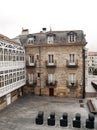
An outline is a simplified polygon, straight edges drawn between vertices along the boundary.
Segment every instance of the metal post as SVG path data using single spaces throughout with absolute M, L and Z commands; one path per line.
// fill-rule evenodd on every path
M 85 49 L 83 49 L 82 52 L 83 64 L 83 93 L 82 98 L 85 98 Z
M 41 96 L 41 48 L 39 44 L 39 67 L 40 79 L 40 87 L 39 96 Z

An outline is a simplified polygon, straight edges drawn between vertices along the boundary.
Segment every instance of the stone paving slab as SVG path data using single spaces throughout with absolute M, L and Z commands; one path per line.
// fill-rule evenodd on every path
M 67 98 L 53 97 L 41 96 L 25 95 L 10 105 L 6 108 L 4 110 L 0 111 L 0 130 L 61 130 L 65 129 L 68 130 L 75 130 L 72 126 L 72 121 L 76 113 L 80 113 L 81 114 L 81 118 L 82 122 L 81 128 L 80 130 L 88 130 L 85 127 L 85 121 L 88 116 L 89 111 L 87 106 L 86 104 L 86 100 L 87 99 L 83 100 L 83 107 L 80 107 L 79 99 Z M 60 127 L 59 121 L 64 111 L 68 113 L 68 127 Z M 42 125 L 36 125 L 35 122 L 35 118 L 38 112 L 39 111 L 44 111 L 44 124 Z M 55 113 L 55 117 L 56 121 L 55 126 L 48 126 L 47 123 L 47 119 L 51 111 L 52 112 L 54 111 Z M 97 129 L 97 115 L 95 115 L 96 120 L 95 121 L 95 130 Z M 77 130 L 79 130 L 79 129 L 76 128 L 76 129 Z

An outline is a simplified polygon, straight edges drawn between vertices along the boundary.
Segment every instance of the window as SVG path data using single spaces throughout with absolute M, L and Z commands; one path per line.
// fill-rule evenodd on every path
M 34 63 L 34 56 L 30 56 L 29 59 L 29 63 Z
M 9 61 L 12 61 L 12 52 L 13 51 L 9 50 Z
M 21 81 L 23 76 L 21 75 L 23 75 L 21 70 L 20 75 L 20 79 Z
M 32 37 L 28 39 L 28 44 L 31 44 L 35 42 L 35 41 L 34 37 Z
M 4 76 L 2 74 L 0 77 L 0 87 L 3 87 L 4 85 Z
M 8 75 L 5 75 L 5 86 L 9 84 L 9 82 Z
M 77 37 L 76 33 L 72 32 L 71 31 L 68 35 L 68 42 L 76 42 L 77 38 Z
M 16 82 L 16 73 L 13 73 L 13 82 Z
M 23 54 L 20 50 L 20 61 L 22 61 L 22 58 Z
M 34 78 L 33 74 L 28 74 L 28 80 L 29 84 L 33 84 L 33 76 Z
M 18 71 L 17 73 L 17 80 L 18 82 L 20 78 L 18 77 L 20 77 L 20 73 Z
M 37 55 L 37 60 L 39 60 L 39 55 Z
M 17 60 L 16 59 L 16 53 L 14 49 L 13 51 L 13 61 Z
M 48 36 L 47 39 L 47 43 L 54 43 L 54 37 L 52 36 Z
M 7 49 L 4 49 L 4 61 L 9 61 L 9 54 Z
M 70 64 L 74 64 L 75 62 L 75 54 L 70 54 L 69 57 L 69 62 Z
M 75 74 L 73 73 L 72 72 L 69 76 L 69 83 L 71 86 L 71 83 L 75 83 Z
M 53 83 L 54 81 L 54 74 L 48 74 L 48 83 Z
M 12 74 L 9 74 L 9 84 L 13 83 L 12 82 Z
M 3 50 L 4 49 L 0 48 L 0 61 L 3 61 Z
M 38 73 L 38 78 L 40 78 L 40 73 Z
M 49 63 L 54 63 L 54 55 L 52 54 L 50 55 L 48 55 L 49 61 Z
M 23 79 L 25 79 L 25 71 L 23 71 Z

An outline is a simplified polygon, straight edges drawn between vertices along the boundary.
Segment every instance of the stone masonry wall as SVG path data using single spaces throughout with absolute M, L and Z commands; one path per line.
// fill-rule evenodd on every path
M 37 81 L 37 85 L 34 88 L 35 94 L 39 94 L 41 88 L 41 94 L 44 95 L 49 95 L 49 89 L 46 85 L 46 80 L 48 76 L 50 73 L 54 74 L 55 80 L 57 81 L 57 85 L 58 86 L 54 87 L 54 95 L 57 96 L 77 97 L 83 96 L 82 95 L 82 84 L 83 80 L 82 76 L 83 76 L 82 52 L 83 46 L 79 45 L 73 45 L 69 46 L 63 45 L 46 45 L 40 46 L 30 45 L 25 47 L 26 53 L 26 58 L 27 62 L 29 59 L 29 55 L 34 55 L 34 58 L 36 62 L 36 67 L 27 67 L 27 80 L 28 78 L 28 73 L 33 73 L 34 75 L 34 79 L 38 80 Z M 76 77 L 76 79 L 78 82 L 78 87 L 71 91 L 67 86 L 66 82 L 68 79 L 70 73 L 75 73 Z M 73 54 L 72 53 L 76 55 L 76 59 L 78 60 L 78 67 L 72 68 L 68 68 L 66 65 L 66 60 L 69 59 L 69 54 Z M 54 60 L 56 60 L 56 67 L 46 67 L 46 60 L 48 60 L 48 54 L 53 54 L 54 56 Z M 39 78 L 37 77 L 37 73 L 41 73 L 41 78 Z M 37 55 L 41 56 L 40 57 L 40 60 L 37 60 Z

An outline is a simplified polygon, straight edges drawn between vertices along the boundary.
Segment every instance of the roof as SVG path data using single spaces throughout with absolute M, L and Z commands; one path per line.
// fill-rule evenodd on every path
M 20 41 L 22 44 L 23 45 L 27 44 L 29 37 L 31 38 L 31 34 L 34 39 L 35 37 L 34 44 L 38 44 L 47 43 L 47 37 L 50 36 L 54 36 L 54 43 L 67 43 L 68 41 L 67 37 L 71 32 L 75 34 L 76 34 L 77 42 L 79 43 L 86 44 L 85 36 L 82 30 L 71 30 L 67 31 L 51 31 L 43 32 L 43 31 L 35 33 L 30 34 L 22 35 L 17 36 L 17 37 Z
M 0 34 L 0 39 L 3 40 L 10 42 L 13 44 L 15 44 L 19 45 L 21 44 L 13 40 L 2 34 Z
M 88 56 L 97 56 L 97 52 L 88 52 Z

